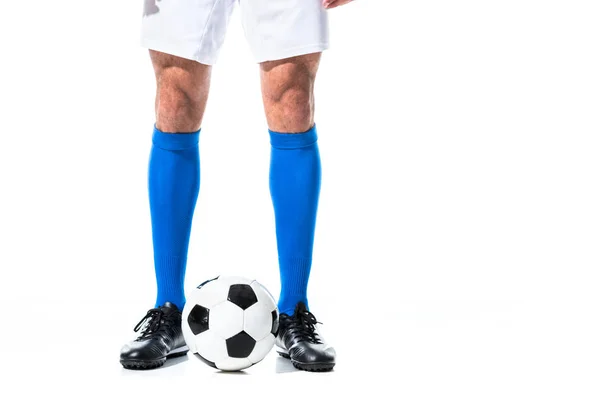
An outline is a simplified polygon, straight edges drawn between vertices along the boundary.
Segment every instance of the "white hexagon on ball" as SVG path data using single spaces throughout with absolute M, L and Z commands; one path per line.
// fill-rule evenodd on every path
M 267 305 L 273 309 L 277 308 L 276 307 L 276 303 L 271 293 L 261 284 L 258 281 L 254 280 L 250 285 L 253 289 L 258 299 L 258 303 L 261 303 Z
M 271 334 L 272 322 L 272 312 L 275 307 L 271 304 L 266 304 L 260 301 L 247 308 L 244 312 L 244 323 L 243 330 L 251 336 L 257 341 L 258 341 Z
M 213 332 L 218 335 L 223 339 L 227 339 L 237 334 L 243 330 L 243 323 L 244 319 L 243 314 L 243 310 L 231 302 L 225 301 L 210 309 L 209 331 Z
M 194 337 L 194 343 L 197 353 L 209 361 L 215 363 L 219 360 L 227 358 L 228 356 L 225 340 L 211 330 L 208 330 Z
M 192 353 L 197 353 L 198 351 L 196 345 L 196 335 L 193 334 L 190 329 L 186 327 L 185 320 L 183 320 L 183 327 L 182 331 L 184 338 L 184 340 L 189 349 Z
M 222 302 L 226 301 L 230 285 L 224 282 L 220 279 L 215 279 L 206 282 L 199 287 L 194 289 L 188 296 L 186 304 L 191 303 L 200 305 L 206 308 L 211 309 Z
M 253 365 L 261 361 L 270 351 L 273 347 L 275 342 L 275 337 L 269 333 L 266 337 L 256 343 L 254 348 L 248 358 Z

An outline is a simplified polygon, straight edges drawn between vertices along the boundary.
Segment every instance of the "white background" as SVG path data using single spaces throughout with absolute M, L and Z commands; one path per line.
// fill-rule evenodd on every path
M 273 354 L 243 375 L 218 373 L 191 357 L 150 372 L 123 371 L 117 359 L 121 345 L 133 337 L 132 327 L 153 304 L 155 294 L 146 185 L 146 171 L 153 120 L 154 79 L 146 51 L 137 46 L 142 1 L 37 1 L 6 2 L 0 11 L 2 58 L 0 66 L 1 135 L 0 144 L 0 278 L 3 390 L 15 390 L 8 398 L 57 395 L 67 398 L 232 398 L 345 398 L 351 394 L 386 399 L 597 399 L 600 394 L 600 208 L 600 4 L 596 1 L 365 0 L 331 11 L 331 50 L 324 55 L 317 85 L 317 112 L 323 168 L 323 184 L 310 294 L 312 308 L 339 355 L 337 370 L 327 375 L 296 372 Z M 238 274 L 258 279 L 277 295 L 279 287 L 272 213 L 268 189 L 269 142 L 260 99 L 257 67 L 252 61 L 236 12 L 216 70 L 201 139 L 202 183 L 192 236 L 186 289 L 218 274 Z

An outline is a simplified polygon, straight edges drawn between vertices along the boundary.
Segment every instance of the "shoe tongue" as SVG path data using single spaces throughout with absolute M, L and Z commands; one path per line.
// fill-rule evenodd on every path
M 167 302 L 159 308 L 162 308 L 160 309 L 166 312 L 175 311 L 179 311 L 178 307 L 174 304 L 170 302 Z
M 299 302 L 296 306 L 294 314 L 296 314 L 296 315 L 305 311 L 307 311 L 306 305 L 302 302 Z

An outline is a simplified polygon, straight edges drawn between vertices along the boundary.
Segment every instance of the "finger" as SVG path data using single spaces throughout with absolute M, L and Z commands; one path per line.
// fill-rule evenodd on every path
M 335 8 L 337 6 L 334 4 L 338 3 L 338 0 L 323 0 L 323 6 L 327 9 Z
M 351 1 L 349 0 L 323 0 L 323 5 L 326 9 L 330 9 L 335 8 L 342 5 L 347 3 Z

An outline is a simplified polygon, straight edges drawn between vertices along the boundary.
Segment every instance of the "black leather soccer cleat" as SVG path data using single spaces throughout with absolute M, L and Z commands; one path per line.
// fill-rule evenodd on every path
M 278 334 L 276 340 L 277 352 L 282 356 L 290 359 L 294 367 L 302 370 L 311 371 L 331 371 L 335 365 L 336 354 L 334 349 L 325 343 L 318 333 L 316 327 L 317 321 L 314 315 L 306 309 L 305 304 L 301 302 L 297 304 L 293 317 L 286 314 L 280 314 Z
M 139 337 L 133 341 L 125 345 L 121 350 L 120 361 L 124 368 L 131 369 L 150 369 L 157 368 L 163 365 L 167 358 L 179 357 L 184 355 L 188 352 L 188 348 L 185 343 L 181 327 L 181 313 L 174 304 L 167 302 L 163 306 L 149 310 L 144 318 L 138 323 L 134 329 L 135 333 L 141 330 Z

